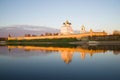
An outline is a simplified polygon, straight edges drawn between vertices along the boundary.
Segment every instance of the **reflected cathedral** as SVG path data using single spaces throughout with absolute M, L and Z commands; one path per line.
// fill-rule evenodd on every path
M 17 53 L 17 49 L 18 51 L 20 53 L 19 51 L 21 51 L 21 50 L 26 52 L 27 51 L 38 51 L 45 55 L 46 54 L 47 55 L 53 52 L 59 52 L 61 56 L 61 58 L 66 64 L 70 64 L 68 63 L 72 62 L 73 55 L 77 52 L 78 53 L 80 53 L 81 60 L 84 60 L 86 57 L 86 55 L 90 54 L 88 55 L 92 57 L 94 54 L 100 53 L 104 53 L 108 50 L 106 49 L 100 49 L 102 48 L 98 49 L 90 49 L 79 47 L 74 48 L 70 48 L 56 47 L 46 47 L 32 46 L 8 46 L 8 49 L 10 52 L 13 51 L 11 52 L 16 51 L 16 54 L 12 54 L 10 55 L 14 56 L 18 55 Z M 36 54 L 26 54 L 23 52 L 21 52 L 25 54 L 19 54 L 19 55 L 24 55 L 22 56 L 27 55 L 25 56 L 29 55 L 27 56 L 34 55 Z M 117 54 L 119 54 L 119 51 L 115 50 L 117 51 Z M 40 53 L 37 53 L 38 56 Z

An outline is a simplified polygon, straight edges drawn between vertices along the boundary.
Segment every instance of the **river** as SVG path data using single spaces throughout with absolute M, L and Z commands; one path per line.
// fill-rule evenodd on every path
M 0 80 L 81 80 L 120 80 L 120 47 L 113 45 L 115 46 L 109 45 L 111 46 L 103 46 L 95 47 L 97 46 L 91 47 L 87 46 L 67 47 L 52 47 L 34 46 L 0 46 Z

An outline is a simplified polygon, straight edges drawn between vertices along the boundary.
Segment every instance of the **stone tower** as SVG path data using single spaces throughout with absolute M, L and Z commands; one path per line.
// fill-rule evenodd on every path
M 80 30 L 80 33 L 85 33 L 86 31 L 84 26 L 83 24 Z

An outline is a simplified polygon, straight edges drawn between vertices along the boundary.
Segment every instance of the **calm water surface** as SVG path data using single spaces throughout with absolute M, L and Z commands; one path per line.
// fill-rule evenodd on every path
M 86 80 L 84 79 L 91 80 L 120 80 L 120 48 L 117 48 L 117 51 L 115 46 L 108 48 L 102 49 L 104 48 L 97 49 L 93 49 L 78 47 L 74 48 L 48 47 L 28 46 L 0 46 L 0 80 L 4 80 L 6 79 L 11 80 L 15 79 L 16 80 L 20 79 L 23 80 L 61 80 Z M 114 49 L 115 47 L 115 51 Z

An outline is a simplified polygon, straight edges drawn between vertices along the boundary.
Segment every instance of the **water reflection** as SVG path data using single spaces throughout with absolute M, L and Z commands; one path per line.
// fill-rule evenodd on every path
M 32 46 L 7 46 L 9 53 L 12 53 L 9 55 L 15 56 L 19 56 L 17 55 L 21 56 L 19 55 L 26 56 L 41 55 L 47 55 L 53 52 L 57 52 L 60 53 L 61 57 L 62 60 L 67 64 L 69 64 L 72 60 L 74 53 L 76 53 L 76 52 L 80 54 L 81 59 L 83 60 L 85 59 L 87 54 L 88 54 L 92 57 L 93 55 L 98 53 L 101 54 L 99 53 L 104 53 L 109 50 L 110 52 L 110 50 L 114 52 L 112 53 L 116 55 L 120 54 L 120 47 L 118 46 L 81 46 L 69 48 L 59 47 L 48 47 Z M 28 52 L 27 54 L 24 52 Z M 29 53 L 32 52 L 34 53 Z

